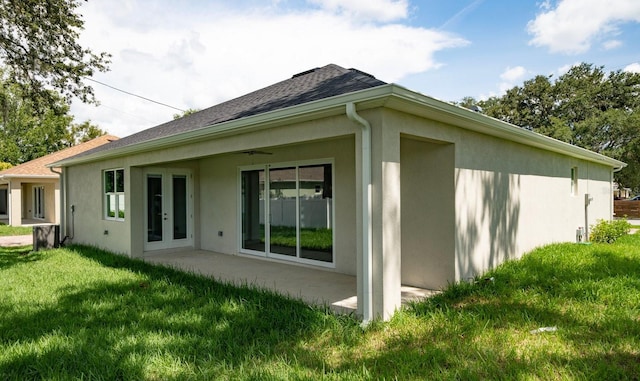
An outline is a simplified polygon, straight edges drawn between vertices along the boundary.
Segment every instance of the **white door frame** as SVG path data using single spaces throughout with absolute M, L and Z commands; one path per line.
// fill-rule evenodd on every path
M 336 268 L 336 260 L 335 249 L 332 253 L 332 258 L 331 262 L 325 262 L 316 260 L 301 258 L 299 245 L 300 239 L 299 235 L 296 236 L 297 243 L 295 256 L 279 254 L 270 251 L 271 242 L 270 241 L 270 218 L 271 214 L 270 207 L 270 174 L 271 170 L 293 167 L 296 167 L 296 187 L 299 187 L 298 171 L 300 167 L 305 166 L 330 164 L 332 167 L 332 184 L 335 184 L 335 165 L 334 159 L 330 158 L 321 159 L 304 160 L 245 166 L 239 166 L 237 169 L 237 188 L 238 192 L 237 205 L 237 245 L 239 253 L 248 254 L 263 257 L 307 264 L 321 267 Z M 243 230 L 242 221 L 243 215 L 242 172 L 253 170 L 264 170 L 264 203 L 262 210 L 264 217 L 265 234 L 264 251 L 260 251 L 243 248 Z M 330 226 L 335 227 L 335 212 L 334 208 L 335 202 L 331 202 L 330 220 L 331 218 Z M 296 197 L 296 227 L 300 224 L 299 220 L 300 216 L 299 204 L 300 196 Z M 332 248 L 335 248 L 335 234 L 333 234 Z M 335 185 L 333 191 L 335 195 Z
M 193 212 L 194 208 L 193 191 L 193 175 L 191 170 L 187 169 L 161 168 L 148 168 L 143 171 L 144 219 L 144 250 L 149 251 L 193 246 Z M 148 212 L 148 177 L 154 175 L 161 177 L 162 199 L 161 203 L 163 216 L 162 220 L 163 224 L 162 229 L 162 239 L 158 241 L 148 242 L 149 223 Z M 184 176 L 186 180 L 186 209 L 187 227 L 186 238 L 174 239 L 172 233 L 174 222 L 173 207 L 174 197 L 172 185 L 172 180 L 175 175 L 180 176 Z

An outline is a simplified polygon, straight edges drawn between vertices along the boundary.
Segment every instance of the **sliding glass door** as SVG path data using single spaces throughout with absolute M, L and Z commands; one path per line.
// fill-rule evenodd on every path
M 299 202 L 300 258 L 329 262 L 333 262 L 333 200 L 332 177 L 332 166 L 328 164 L 299 167 Z
M 242 231 L 241 248 L 244 252 L 282 259 L 329 264 L 333 264 L 333 214 L 332 163 L 298 165 L 272 165 L 265 167 L 241 170 L 241 217 Z
M 264 204 L 265 172 L 262 168 L 258 170 L 253 170 L 243 171 L 241 175 L 242 207 L 241 215 L 242 225 L 242 248 L 246 250 L 261 252 L 265 252 L 265 236 L 264 215 L 263 210 Z
M 279 254 L 293 257 L 297 257 L 297 191 L 296 187 L 297 181 L 297 172 L 295 167 L 284 167 L 286 168 L 269 169 L 269 231 L 269 252 L 275 254 Z

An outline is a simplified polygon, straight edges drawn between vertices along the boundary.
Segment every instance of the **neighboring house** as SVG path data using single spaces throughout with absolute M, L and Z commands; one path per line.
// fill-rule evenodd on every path
M 60 185 L 59 174 L 60 168 L 48 168 L 50 164 L 70 157 L 118 139 L 119 138 L 109 135 L 104 135 L 93 140 L 70 147 L 10 168 L 0 172 L 0 219 L 13 226 L 54 223 L 58 224 L 60 220 Z
M 95 245 L 133 257 L 168 248 L 191 248 L 286 262 L 292 265 L 303 265 L 357 276 L 358 311 L 366 321 L 375 317 L 388 318 L 401 303 L 401 284 L 437 290 L 451 282 L 466 281 L 487 269 L 546 243 L 575 240 L 577 228 L 612 217 L 612 173 L 626 165 L 621 162 L 377 79 L 357 70 L 330 65 L 301 73 L 285 81 L 173 121 L 146 130 L 60 162 L 68 186 L 62 194 L 67 218 L 62 220 L 64 234 L 73 235 L 73 242 Z
M 618 184 L 614 182 L 613 185 L 613 195 L 614 199 L 618 200 L 619 199 L 627 199 L 632 197 L 632 191 L 630 188 L 626 188 L 624 187 L 620 188 Z

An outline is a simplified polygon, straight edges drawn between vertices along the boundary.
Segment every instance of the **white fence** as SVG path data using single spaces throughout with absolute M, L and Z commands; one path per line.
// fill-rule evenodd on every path
M 332 228 L 333 216 L 332 199 L 300 199 L 300 222 L 301 228 Z M 275 226 L 296 226 L 296 199 L 277 199 L 275 200 L 270 200 L 270 223 Z M 260 223 L 264 225 L 264 200 L 260 200 Z

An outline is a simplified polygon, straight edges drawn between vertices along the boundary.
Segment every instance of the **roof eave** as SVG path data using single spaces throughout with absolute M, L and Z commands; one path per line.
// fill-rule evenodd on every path
M 616 171 L 623 168 L 628 164 L 603 155 L 525 129 L 499 120 L 413 91 L 395 84 L 389 84 L 336 96 L 264 113 L 204 127 L 196 130 L 113 149 L 82 157 L 63 160 L 47 165 L 47 167 L 58 167 L 81 164 L 94 161 L 125 156 L 129 154 L 146 152 L 186 143 L 243 132 L 265 129 L 278 125 L 289 124 L 343 114 L 346 103 L 353 102 L 357 104 L 359 110 L 374 108 L 383 106 L 461 127 L 473 131 L 530 146 L 609 166 Z
M 626 163 L 586 149 L 543 135 L 471 110 L 429 97 L 394 84 L 393 98 L 384 105 L 387 107 L 408 112 L 484 134 L 513 141 L 522 144 L 609 166 L 617 171 L 627 166 Z
M 391 93 L 391 85 L 383 85 L 374 88 L 362 90 L 289 107 L 251 116 L 211 125 L 200 128 L 196 130 L 109 150 L 81 157 L 62 160 L 48 165 L 52 167 L 60 167 L 81 164 L 105 159 L 125 156 L 131 153 L 141 153 L 164 148 L 178 144 L 183 144 L 204 139 L 265 129 L 278 125 L 288 124 L 306 121 L 324 117 L 339 115 L 345 112 L 344 104 L 350 102 L 356 102 L 363 105 L 367 108 L 373 107 L 372 101 L 379 107 L 383 104 L 383 99 Z
M 18 178 L 37 179 L 55 179 L 59 177 L 58 175 L 37 175 L 17 174 L 6 174 L 4 175 L 0 175 L 0 179 L 9 179 Z

